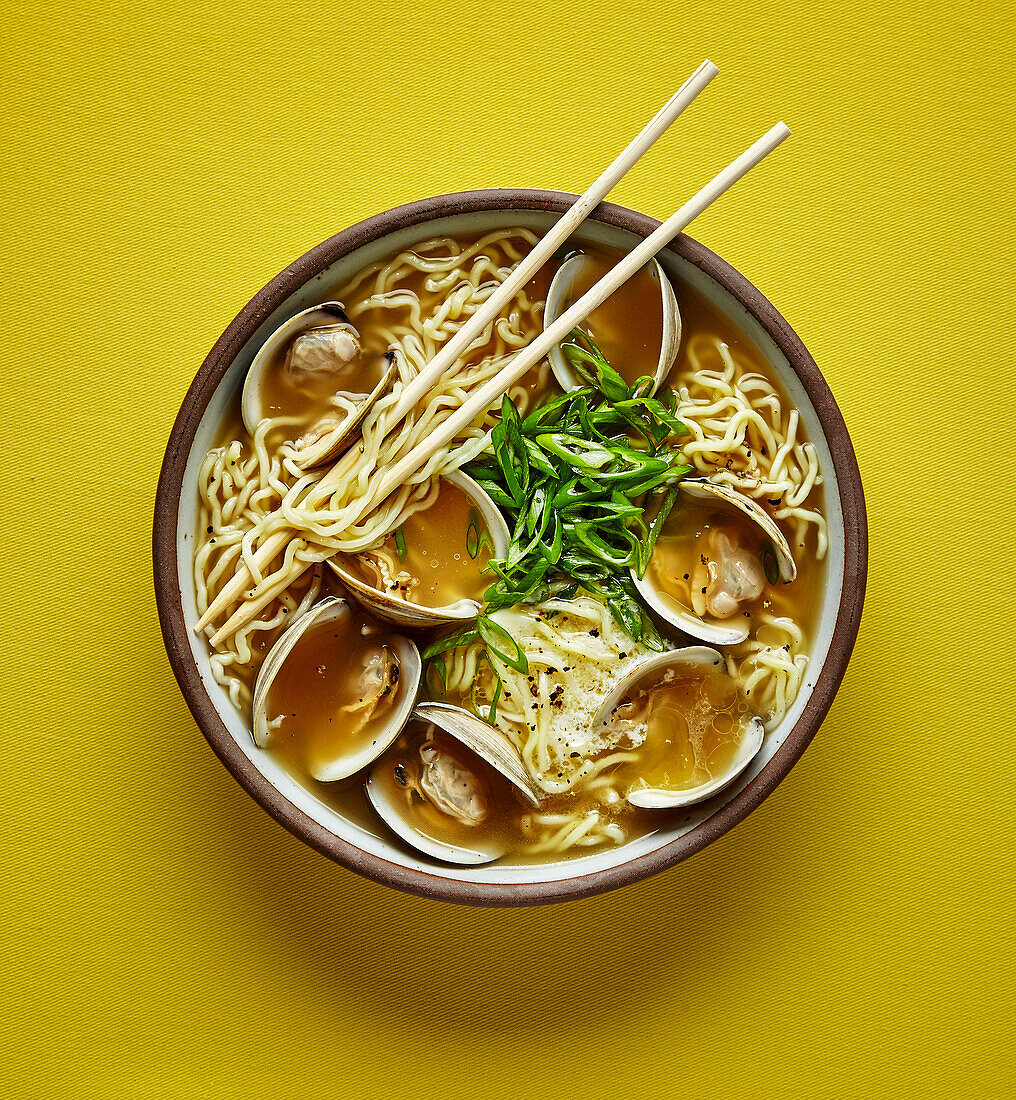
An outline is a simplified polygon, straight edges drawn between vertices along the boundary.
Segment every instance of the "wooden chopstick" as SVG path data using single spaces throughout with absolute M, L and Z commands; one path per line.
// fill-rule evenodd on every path
M 393 426 L 400 420 L 425 396 L 488 324 L 492 322 L 520 289 L 528 283 L 620 180 L 649 149 L 718 73 L 717 65 L 706 59 L 610 165 L 519 263 L 508 277 L 448 341 L 403 391 L 387 422 Z M 340 460 L 312 490 L 315 495 L 328 495 L 341 484 L 349 466 L 343 468 Z
M 779 122 L 722 171 L 604 276 L 554 323 L 530 344 L 516 353 L 508 365 L 490 379 L 424 441 L 388 470 L 376 490 L 362 500 L 357 518 L 361 517 L 424 465 L 434 453 L 498 401 L 504 392 L 630 277 L 634 274 L 696 217 L 792 133 L 784 123 Z M 288 577 L 273 586 L 256 600 L 242 604 L 213 637 L 212 642 L 216 644 L 244 626 L 294 578 Z
M 404 390 L 388 423 L 393 426 L 424 396 L 484 328 L 496 318 L 518 290 L 534 276 L 619 181 L 649 149 L 718 73 L 718 68 L 707 58 L 647 124 L 519 264 L 510 275 Z M 199 633 L 240 597 L 254 579 L 242 561 L 235 573 L 210 603 L 195 625 Z M 309 492 L 316 497 L 328 496 L 339 486 L 355 464 L 357 453 L 354 445 Z M 290 532 L 282 529 L 271 536 L 256 550 L 254 560 L 258 569 L 265 570 L 290 539 Z M 234 620 L 235 614 L 214 637 L 219 638 Z M 270 601 L 274 596 L 259 601 L 255 612 Z
M 543 266 L 620 180 L 649 149 L 714 77 L 719 71 L 711 61 L 705 60 L 622 152 L 534 247 L 490 297 L 407 386 L 393 412 L 394 421 L 400 419 L 424 397 L 447 370 L 491 321 L 495 319 L 514 296 Z
M 638 271 L 694 219 L 792 133 L 783 122 L 779 122 L 730 164 L 625 257 L 538 337 L 514 355 L 508 365 L 490 379 L 423 441 L 386 471 L 374 492 L 364 497 L 358 514 L 351 522 L 363 516 L 415 473 L 438 451 L 496 403 L 508 389 L 626 281 Z

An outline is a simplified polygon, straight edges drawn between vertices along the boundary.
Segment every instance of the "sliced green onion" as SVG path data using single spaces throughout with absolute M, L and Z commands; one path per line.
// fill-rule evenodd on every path
M 780 575 L 776 556 L 770 547 L 766 546 L 762 553 L 762 564 L 766 578 L 769 583 L 774 585 L 778 582 Z
M 527 673 L 529 669 L 528 660 L 524 651 L 517 641 L 498 623 L 486 616 L 482 615 L 477 618 L 477 628 L 480 636 L 486 644 L 489 653 L 493 653 L 502 663 L 518 672 Z
M 513 532 L 505 559 L 489 563 L 495 579 L 483 596 L 490 611 L 560 592 L 564 579 L 572 591 L 581 586 L 606 600 L 616 621 L 633 637 L 656 649 L 663 643 L 639 601 L 628 571 L 641 575 L 676 496 L 676 483 L 692 470 L 672 438 L 687 432 L 677 413 L 677 395 L 667 387 L 656 395 L 652 378 L 643 377 L 630 387 L 606 360 L 592 335 L 575 329 L 561 345 L 566 358 L 584 385 L 538 407 L 523 418 L 507 396 L 502 400 L 501 419 L 491 433 L 491 453 L 476 461 L 469 469 L 505 515 Z M 490 655 L 507 667 L 519 665 L 525 656 L 511 638 L 488 618 L 481 616 L 476 627 Z M 477 541 L 473 533 L 466 543 L 470 553 Z

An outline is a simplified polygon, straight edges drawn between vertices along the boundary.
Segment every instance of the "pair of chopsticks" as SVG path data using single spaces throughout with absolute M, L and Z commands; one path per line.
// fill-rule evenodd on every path
M 724 169 L 613 268 L 528 346 L 516 352 L 505 366 L 474 393 L 430 435 L 384 473 L 375 490 L 364 495 L 351 524 L 363 517 L 422 467 L 437 452 L 497 402 L 512 385 L 709 206 L 792 133 L 780 121 Z M 414 407 L 521 288 L 535 275 L 592 211 L 718 73 L 717 67 L 707 59 L 502 283 L 406 387 L 387 421 L 392 427 Z M 201 631 L 240 597 L 253 578 L 242 564 L 231 578 L 195 625 Z M 212 638 L 213 645 L 240 629 L 279 593 L 273 586 L 239 608 Z M 357 460 L 354 446 L 307 494 L 322 502 L 341 485 Z M 264 571 L 292 536 L 284 529 L 267 538 L 254 554 L 256 567 Z

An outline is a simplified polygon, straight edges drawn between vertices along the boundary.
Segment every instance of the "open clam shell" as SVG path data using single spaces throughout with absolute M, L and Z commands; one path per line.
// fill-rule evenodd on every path
M 247 372 L 241 398 L 241 413 L 245 428 L 252 434 L 260 421 L 270 414 L 265 397 L 268 377 L 277 368 L 288 346 L 301 337 L 319 337 L 321 341 L 337 340 L 347 344 L 350 358 L 360 355 L 358 334 L 339 302 L 326 302 L 301 311 L 280 325 L 268 338 L 256 354 Z M 301 462 L 306 469 L 330 461 L 347 449 L 355 437 L 356 430 L 373 405 L 393 388 L 399 374 L 393 352 L 386 356 L 380 380 L 361 398 L 354 402 L 352 411 L 341 417 L 324 414 L 318 424 L 310 427 L 296 444 Z
M 389 755 L 374 764 L 366 784 L 366 794 L 377 813 L 394 832 L 417 850 L 442 861 L 466 865 L 475 865 L 490 862 L 504 855 L 508 849 L 502 829 L 480 823 L 458 830 L 457 840 L 441 838 L 439 829 L 426 829 L 420 816 L 420 802 L 427 801 L 430 815 L 446 813 L 428 793 L 426 781 L 415 781 L 410 788 L 402 787 L 396 779 L 396 770 L 405 767 Z M 442 731 L 466 748 L 465 761 L 477 756 L 507 781 L 507 787 L 528 804 L 537 805 L 540 797 L 515 747 L 498 731 L 467 711 L 447 704 L 420 703 L 411 716 Z M 460 790 L 469 784 L 470 776 L 463 773 L 463 762 L 458 762 L 457 774 Z
M 395 703 L 380 724 L 375 723 L 368 737 L 350 737 L 348 745 L 340 746 L 331 758 L 310 768 L 314 778 L 323 781 L 333 781 L 345 778 L 368 766 L 389 748 L 408 721 L 417 698 L 422 671 L 422 663 L 418 649 L 410 639 L 397 635 L 386 635 L 384 641 L 392 649 L 398 664 L 398 691 Z M 268 705 L 271 688 L 287 661 L 293 659 L 296 646 L 309 630 L 328 624 L 340 626 L 348 623 L 352 613 L 348 601 L 335 597 L 328 597 L 313 607 L 282 635 L 266 656 L 256 681 L 253 698 L 253 738 L 258 747 L 267 747 L 271 733 Z
M 450 704 L 435 702 L 417 704 L 414 715 L 422 720 L 431 722 L 448 732 L 478 755 L 508 779 L 526 800 L 535 806 L 540 804 L 541 793 L 529 775 L 518 751 L 502 732 L 468 711 Z
M 634 788 L 625 795 L 630 805 L 646 809 L 671 809 L 691 805 L 705 800 L 735 780 L 745 769 L 761 748 L 764 736 L 763 724 L 758 717 L 752 716 L 741 726 L 741 737 L 732 759 L 722 772 L 693 787 L 682 789 L 665 789 L 652 787 Z M 694 646 L 658 654 L 641 662 L 608 694 L 593 721 L 593 729 L 610 722 L 616 708 L 642 682 L 669 668 L 711 675 L 718 667 L 725 673 L 723 656 L 713 648 Z
M 378 400 L 390 393 L 399 377 L 395 351 L 386 353 L 382 376 L 370 393 L 358 401 L 352 414 L 333 425 L 324 422 L 297 441 L 298 457 L 303 468 L 309 469 L 332 461 L 348 450 L 357 437 L 357 430 Z
M 382 620 L 411 628 L 433 628 L 473 619 L 479 614 L 482 605 L 473 599 L 461 599 L 447 606 L 430 607 L 396 598 L 386 592 L 367 583 L 353 572 L 346 563 L 344 555 L 337 555 L 326 563 L 339 578 L 349 594 L 372 613 Z M 494 503 L 477 482 L 460 471 L 454 471 L 441 475 L 444 480 L 458 488 L 476 508 L 489 533 L 493 547 L 491 557 L 496 560 L 507 556 L 510 536 L 506 522 Z
M 679 483 L 680 491 L 691 498 L 721 501 L 737 509 L 759 529 L 772 549 L 779 578 L 784 583 L 791 583 L 797 576 L 796 564 L 786 539 L 773 519 L 757 502 L 732 488 L 706 480 L 686 479 Z M 691 609 L 682 607 L 678 601 L 659 590 L 650 567 L 641 578 L 634 569 L 630 571 L 633 582 L 647 604 L 665 620 L 691 636 L 714 645 L 735 645 L 745 640 L 749 632 L 747 627 L 718 620 L 702 618 Z
M 738 509 L 760 528 L 772 546 L 777 562 L 780 580 L 784 583 L 790 583 L 796 578 L 797 570 L 793 555 L 783 533 L 769 514 L 753 499 L 729 486 L 706 480 L 686 479 L 679 483 L 681 491 L 691 497 L 720 499 Z
M 654 393 L 664 384 L 676 360 L 681 341 L 682 321 L 675 293 L 669 280 L 658 261 L 652 260 L 647 268 L 661 290 L 663 322 L 660 355 L 654 374 Z M 544 328 L 548 327 L 561 316 L 576 298 L 575 288 L 596 262 L 588 255 L 578 255 L 564 262 L 555 275 L 548 290 L 544 314 Z M 574 373 L 559 345 L 550 350 L 548 358 L 557 383 L 566 391 L 581 387 L 583 383 Z

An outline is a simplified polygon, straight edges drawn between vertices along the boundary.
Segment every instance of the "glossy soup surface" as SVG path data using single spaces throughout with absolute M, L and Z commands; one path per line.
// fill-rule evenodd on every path
M 431 724 L 414 720 L 371 772 L 371 783 L 382 787 L 393 804 L 397 805 L 414 828 L 432 840 L 461 849 L 484 848 L 507 852 L 519 839 L 517 821 L 523 806 L 509 781 L 454 738 Z M 429 797 L 428 769 L 441 769 L 455 800 L 453 812 L 446 812 Z
M 493 580 L 487 568 L 491 553 L 490 536 L 478 510 L 460 488 L 443 478 L 435 502 L 428 508 L 415 512 L 404 521 L 398 532 L 388 535 L 377 550 L 361 555 L 342 555 L 343 564 L 358 578 L 397 599 L 433 608 L 451 605 L 465 598 L 482 604 L 483 593 Z
M 268 747 L 288 766 L 297 768 L 301 773 L 313 774 L 339 757 L 354 753 L 376 740 L 384 724 L 398 704 L 403 692 L 400 663 L 390 634 L 368 616 L 354 609 L 344 623 L 333 619 L 312 625 L 300 638 L 275 677 L 267 696 L 267 711 L 271 732 Z
M 627 788 L 643 786 L 668 790 L 689 790 L 724 775 L 733 764 L 753 714 L 746 699 L 721 666 L 707 670 L 667 670 L 652 674 L 638 684 L 615 708 L 614 719 L 618 721 L 635 721 L 646 730 L 644 743 L 639 748 L 637 762 L 625 764 L 622 772 Z

